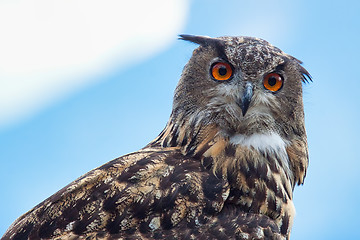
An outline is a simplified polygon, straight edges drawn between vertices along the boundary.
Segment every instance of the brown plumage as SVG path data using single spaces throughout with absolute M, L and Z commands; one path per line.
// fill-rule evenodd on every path
M 262 39 L 246 37 L 226 37 L 216 38 L 182 35 L 182 39 L 199 44 L 183 73 L 175 92 L 173 110 L 167 125 L 157 138 L 141 150 L 116 159 L 86 174 L 64 188 L 16 220 L 1 239 L 232 239 L 289 239 L 295 212 L 292 200 L 294 185 L 303 183 L 308 163 L 308 158 L 302 99 L 302 83 L 311 77 L 298 61 Z

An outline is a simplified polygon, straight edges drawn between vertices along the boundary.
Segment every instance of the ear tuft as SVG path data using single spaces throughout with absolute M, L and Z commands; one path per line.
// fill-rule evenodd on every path
M 216 39 L 218 38 L 213 38 L 206 36 L 201 36 L 193 35 L 181 34 L 183 35 L 179 35 L 179 39 L 182 40 L 188 41 L 201 45 L 216 45 L 223 41 L 224 40 Z
M 300 64 L 300 72 L 302 75 L 302 79 L 303 83 L 307 83 L 312 82 L 312 77 L 308 71 L 302 66 Z
M 225 41 L 222 39 L 217 38 L 213 38 L 206 36 L 201 36 L 191 35 L 181 34 L 183 35 L 179 35 L 179 39 L 182 40 L 189 41 L 198 44 L 202 46 L 211 46 L 215 48 L 217 52 L 219 57 L 225 60 L 228 60 L 227 56 L 226 56 L 224 48 L 225 48 Z
M 300 60 L 294 57 L 292 57 L 299 65 L 299 70 L 302 75 L 302 79 L 303 83 L 307 83 L 312 82 L 312 77 L 308 71 L 300 64 L 304 63 Z

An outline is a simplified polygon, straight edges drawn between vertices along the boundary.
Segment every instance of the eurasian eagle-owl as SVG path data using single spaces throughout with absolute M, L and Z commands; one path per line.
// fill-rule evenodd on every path
M 71 183 L 15 221 L 1 239 L 284 239 L 289 238 L 295 212 L 292 199 L 294 186 L 303 183 L 308 163 L 308 157 L 302 98 L 302 83 L 311 80 L 309 73 L 301 66 L 301 62 L 261 39 L 249 37 L 224 37 L 214 38 L 199 36 L 181 35 L 181 39 L 200 44 L 185 67 L 175 92 L 172 114 L 165 128 L 156 139 L 139 151 L 123 156 L 93 170 Z

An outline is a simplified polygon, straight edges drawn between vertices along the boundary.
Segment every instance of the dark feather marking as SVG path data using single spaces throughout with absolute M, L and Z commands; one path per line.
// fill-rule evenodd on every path
M 260 162 L 255 170 L 256 173 L 258 178 L 259 178 L 266 181 L 268 180 L 267 172 L 267 168 L 266 164 L 265 164 L 261 162 Z
M 139 171 L 147 168 L 147 165 L 133 164 L 135 165 L 133 165 L 129 167 L 123 172 L 121 174 L 117 179 L 119 182 L 125 182 L 136 183 L 141 180 L 135 177 L 136 176 L 135 174 Z
M 170 179 L 172 175 L 172 173 L 170 173 L 170 176 L 160 178 L 159 184 L 160 188 L 161 189 L 165 189 L 169 188 L 169 187 L 172 183 L 172 181 Z
M 264 187 L 260 187 L 256 189 L 256 191 L 253 203 L 256 202 L 258 203 L 258 206 L 254 209 L 258 210 L 259 207 L 260 209 L 260 205 L 261 205 L 265 202 L 266 198 L 266 189 Z
M 192 131 L 189 133 L 192 134 L 195 132 L 196 129 L 196 133 L 197 135 L 200 130 L 199 126 L 198 128 L 197 126 L 196 122 L 197 123 L 199 119 L 199 117 L 197 114 L 192 120 L 190 123 L 190 126 L 189 127 Z
M 179 192 L 179 190 L 177 186 L 172 192 L 165 196 L 159 199 L 154 199 L 154 202 L 151 207 L 155 212 L 162 212 L 165 210 L 167 210 L 173 208 L 177 195 Z
M 211 168 L 213 164 L 213 158 L 211 157 L 205 157 L 202 159 L 202 163 L 205 169 L 207 170 L 211 169 Z
M 179 162 L 185 162 L 187 159 L 184 158 L 184 154 L 183 156 L 180 152 L 173 152 L 172 154 L 165 158 L 165 163 L 171 166 L 178 166 Z
M 142 221 L 139 225 L 139 231 L 142 233 L 146 233 L 150 231 L 149 224 L 148 222 Z
M 275 193 L 277 192 L 278 187 L 276 182 L 274 178 L 274 177 L 271 176 L 269 180 L 267 181 L 266 182 L 267 187 Z
M 184 229 L 185 230 L 180 232 L 181 236 L 181 239 L 193 239 L 193 237 L 191 235 L 199 236 L 199 232 L 198 230 L 193 228 L 194 229 L 187 229 L 185 228 L 189 226 L 183 226 L 185 227 L 181 227 L 180 229 Z
M 267 154 L 266 157 L 269 164 L 270 170 L 274 173 L 279 173 L 279 170 L 277 165 L 277 161 L 271 156 Z
M 153 203 L 151 207 L 152 210 L 157 213 L 161 213 L 164 209 L 163 207 L 164 203 L 164 197 L 162 197 L 159 199 L 155 198 Z
M 244 178 L 248 178 L 252 175 L 251 174 L 249 170 L 248 166 L 244 165 L 241 165 L 239 169 L 241 173 L 246 177 Z
M 262 190 L 257 190 L 255 194 L 254 199 L 252 202 L 251 209 L 250 211 L 256 213 L 260 213 L 260 209 L 263 204 L 265 204 L 266 200 L 266 190 L 264 189 L 260 189 Z
M 184 162 L 180 165 L 177 165 L 169 176 L 171 181 L 175 183 L 177 183 L 181 181 L 186 179 L 186 175 L 184 174 L 191 172 L 200 172 L 202 169 L 200 163 L 201 162 L 193 161 L 186 161 L 188 162 Z
M 23 227 L 21 231 L 17 232 L 17 233 L 14 237 L 13 239 L 16 240 L 23 240 L 28 238 L 29 236 L 29 235 L 33 229 L 33 223 L 28 223 L 27 225 Z
M 187 134 L 185 134 L 181 143 L 181 145 L 182 147 L 186 145 L 188 140 Z
M 235 221 L 231 221 L 229 225 L 227 221 L 231 220 L 235 218 L 231 218 L 229 219 L 228 219 L 224 221 L 222 221 L 222 225 L 225 229 L 225 232 L 227 236 L 231 236 L 236 232 L 237 224 L 235 224 Z
M 288 58 L 284 57 L 285 58 L 281 58 L 285 61 L 277 66 L 276 67 L 274 72 L 281 73 L 283 70 L 284 72 L 285 65 L 289 62 Z
M 236 152 L 236 149 L 234 145 L 232 144 L 227 144 L 227 146 L 225 148 L 225 154 L 229 157 L 234 157 Z
M 116 210 L 116 202 L 122 195 L 123 197 L 123 194 L 124 190 L 118 193 L 113 196 L 106 199 L 103 204 L 103 209 L 108 212 L 112 212 Z
M 263 228 L 267 227 L 269 224 L 269 219 L 265 217 L 264 217 L 262 218 L 261 218 L 259 222 L 259 226 Z
M 92 202 L 96 201 L 100 199 L 104 199 L 105 196 L 104 191 L 108 190 L 109 188 L 110 187 L 106 184 L 102 182 L 98 185 L 93 189 L 92 188 L 92 192 L 93 193 L 89 194 L 91 198 L 89 201 L 91 202 L 92 200 Z
M 125 211 L 121 214 L 117 213 L 117 214 L 113 220 L 108 220 L 107 225 L 106 223 L 106 228 L 110 234 L 115 234 L 120 232 L 120 224 L 122 220 L 126 217 L 127 213 L 127 209 L 125 209 Z
M 85 205 L 86 205 L 90 202 L 89 201 L 83 198 L 79 199 L 76 201 L 76 207 L 74 207 L 78 210 L 83 209 Z
M 200 224 L 203 225 L 207 224 L 209 220 L 207 216 L 204 214 L 203 214 L 199 216 L 198 219 Z
M 132 235 L 136 232 L 137 228 L 136 227 L 132 227 L 132 228 L 127 229 L 123 232 L 125 232 L 125 234 L 130 235 Z M 128 239 L 130 238 L 126 238 L 124 239 Z
M 190 218 L 187 222 L 186 228 L 187 227 L 191 229 L 198 227 L 197 226 L 195 220 L 195 218 Z
M 185 196 L 185 195 L 190 196 L 192 201 L 196 201 L 197 200 L 196 195 L 190 195 L 189 188 L 190 190 L 190 184 L 186 183 L 182 184 L 179 188 L 179 193 Z
M 75 223 L 73 231 L 74 233 L 79 235 L 85 232 L 86 230 L 87 224 L 88 226 L 88 221 L 79 221 Z
M 268 204 L 268 208 L 271 212 L 270 214 L 273 219 L 274 217 L 274 219 L 280 216 L 280 212 L 278 211 L 276 202 L 276 198 L 275 198 L 271 196 L 267 199 Z
M 51 238 L 51 237 L 53 233 L 59 226 L 57 226 L 56 221 L 48 221 L 41 225 L 39 229 L 38 234 L 40 238 L 46 238 L 44 239 Z
M 204 199 L 205 205 L 205 206 L 203 210 L 203 212 L 207 214 L 212 215 L 216 213 L 217 213 L 217 211 L 212 204 L 212 203 L 213 202 L 208 199 Z
M 153 238 L 156 239 L 165 239 L 163 237 L 163 233 L 159 231 L 158 231 L 154 233 Z
M 215 175 L 210 174 L 207 178 L 202 181 L 202 185 L 204 193 L 205 196 L 210 200 L 215 200 L 219 197 L 219 193 L 221 195 L 223 189 L 223 185 L 222 181 L 214 176 Z
M 106 232 L 102 231 L 98 232 L 96 234 L 96 239 L 101 239 L 105 238 L 106 234 Z
M 265 228 L 264 230 L 264 234 L 265 238 L 263 239 L 272 239 L 274 234 L 273 232 L 275 231 L 268 229 L 270 228 Z
M 247 185 L 251 188 L 253 188 L 255 187 L 256 175 L 255 177 L 256 169 L 254 165 L 254 162 L 250 160 L 247 161 L 248 167 L 249 168 L 245 170 L 247 170 L 245 175 L 246 177 L 246 181 Z
M 166 136 L 163 142 L 162 143 L 162 147 L 164 148 L 168 147 L 168 144 L 169 136 Z
M 268 199 L 268 208 L 273 211 L 276 211 L 276 200 L 275 198 L 270 196 Z
M 280 200 L 281 198 L 283 202 L 284 200 L 284 203 L 287 203 L 287 198 L 285 197 L 281 188 L 278 188 L 276 193 L 275 191 L 276 196 L 280 198 Z
M 203 170 L 203 169 L 201 165 L 200 161 L 190 161 L 188 162 L 185 163 L 187 164 L 183 164 L 184 170 L 185 173 L 202 172 Z
M 171 214 L 167 213 L 165 213 L 162 218 L 161 221 L 161 225 L 163 229 L 167 230 L 172 228 L 173 226 L 171 219 Z
M 300 162 L 299 164 L 299 168 L 300 172 L 304 172 L 305 171 L 305 167 L 303 163 L 304 162 Z
M 196 159 L 201 159 L 203 155 L 211 146 L 209 142 L 207 143 L 200 149 L 197 148 L 196 150 L 196 154 L 193 157 Z
M 236 186 L 238 178 L 238 173 L 231 168 L 227 168 L 227 181 L 231 184 L 229 185 L 234 184 L 235 184 Z
M 255 186 L 255 181 L 257 180 L 254 176 L 250 175 L 250 176 L 246 178 L 246 184 L 247 184 L 249 188 L 254 188 Z
M 50 238 L 52 233 L 58 228 L 61 229 L 65 229 L 68 223 L 75 221 L 80 220 L 79 210 L 76 205 L 76 207 L 70 206 L 62 211 L 62 215 L 50 222 L 48 221 L 43 224 L 39 229 L 39 236 L 42 238 Z
M 172 139 L 169 139 L 175 136 L 174 135 L 174 129 L 176 128 L 176 124 L 174 124 L 171 126 L 170 133 L 172 134 L 167 135 L 164 140 L 163 142 L 163 146 L 164 148 L 168 147 L 172 147 L 171 144 Z
M 158 136 L 158 139 L 161 139 L 164 135 L 166 131 L 166 128 L 164 128 Z
M 127 170 L 123 171 L 117 179 L 120 182 L 126 182 L 133 176 L 133 172 L 131 172 L 127 171 L 130 169 L 125 169 Z
M 177 183 L 185 179 L 186 177 L 185 178 L 184 168 L 183 168 L 177 167 L 179 168 L 175 168 L 172 174 L 169 175 L 169 178 L 172 183 Z
M 280 228 L 280 230 L 283 235 L 287 234 L 287 233 L 289 226 L 289 216 L 286 212 L 282 219 L 282 224 Z
M 131 209 L 133 213 L 133 217 L 138 219 L 142 219 L 146 217 L 149 213 L 150 209 L 150 205 L 152 201 L 153 200 L 149 197 L 147 197 L 141 202 L 134 202 L 132 206 L 131 205 Z
M 274 158 L 276 158 L 275 162 L 276 160 L 278 165 L 279 165 L 280 169 L 284 169 L 283 162 L 278 160 L 279 159 L 281 159 L 277 156 Z
M 224 232 L 220 230 L 220 226 L 218 225 L 214 227 L 209 229 L 209 233 L 211 233 L 215 239 L 226 239 L 229 237 L 227 236 L 226 236 L 225 232 Z
M 197 137 L 199 133 L 199 130 L 198 130 L 191 139 L 189 144 L 187 145 L 185 150 L 186 154 L 186 156 L 192 156 L 194 154 L 196 147 L 195 142 L 197 141 Z
M 244 193 L 243 189 L 235 188 L 231 188 L 230 191 L 229 195 L 226 201 L 226 203 L 236 203 L 239 198 L 240 200 L 240 197 L 245 196 L 248 194 Z M 230 199 L 232 200 L 229 200 Z
M 172 136 L 171 140 L 169 144 L 170 147 L 174 147 L 177 146 L 178 135 L 179 133 L 178 128 L 174 128 L 176 129 L 171 132 L 173 133 Z
M 250 220 L 247 225 L 248 228 L 256 228 L 258 225 L 257 221 L 255 220 L 257 219 L 252 218 L 248 219 Z
M 83 215 L 82 219 L 74 224 L 74 228 L 73 232 L 76 234 L 80 235 L 84 233 L 86 231 L 86 227 L 96 219 L 99 215 L 100 207 L 98 206 L 94 206 L 95 210 L 96 209 L 94 213 L 88 212 L 84 212 Z
M 151 157 L 153 156 L 148 156 L 150 157 L 145 157 L 142 159 L 138 161 L 137 162 L 138 165 L 143 166 L 147 165 L 151 163 L 152 163 L 152 159 Z

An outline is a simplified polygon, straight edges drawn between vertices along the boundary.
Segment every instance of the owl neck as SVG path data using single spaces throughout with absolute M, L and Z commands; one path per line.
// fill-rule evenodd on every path
M 275 133 L 263 134 L 253 134 L 249 136 L 235 133 L 230 134 L 223 130 L 208 117 L 203 117 L 199 118 L 193 117 L 185 117 L 181 115 L 174 116 L 172 115 L 167 125 L 157 138 L 148 145 L 150 147 L 177 148 L 186 156 L 193 157 L 199 159 L 206 168 L 211 169 L 215 174 L 227 176 L 231 173 L 236 175 L 236 171 L 232 173 L 230 169 L 244 170 L 242 169 L 237 169 L 243 161 L 247 170 L 249 165 L 254 164 L 254 167 L 261 166 L 262 163 L 267 164 L 267 169 L 277 172 L 281 170 L 290 183 L 290 189 L 294 188 L 295 184 L 302 184 L 305 177 L 308 160 L 306 139 L 301 138 L 287 139 L 283 139 L 280 135 Z M 234 168 L 237 163 L 239 166 Z

